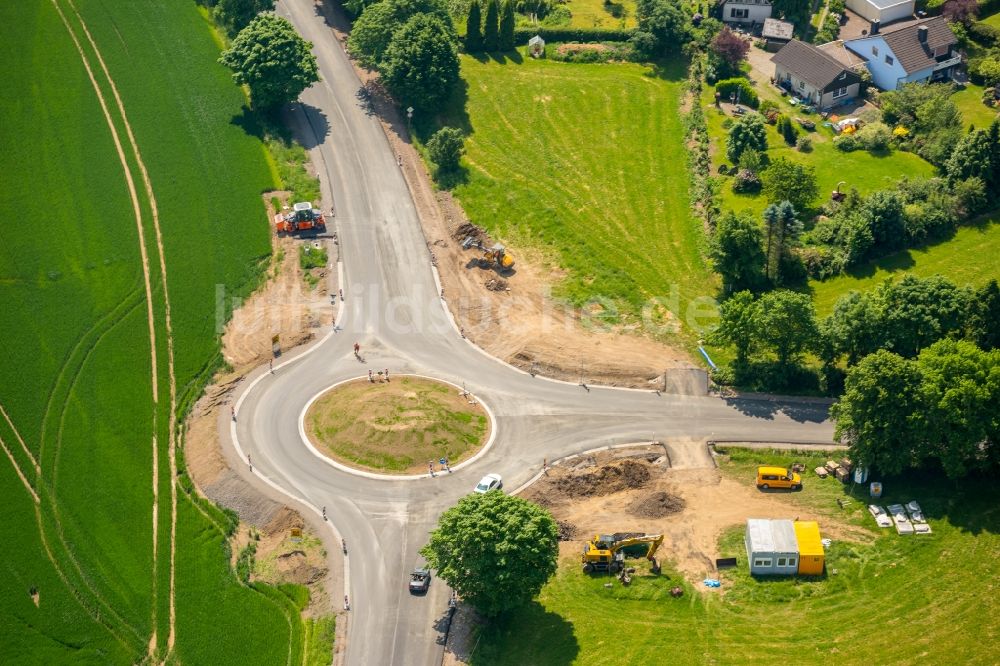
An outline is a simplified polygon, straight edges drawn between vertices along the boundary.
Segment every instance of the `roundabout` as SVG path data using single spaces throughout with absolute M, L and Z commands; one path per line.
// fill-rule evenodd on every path
M 307 405 L 303 413 L 301 427 L 306 442 L 314 452 L 337 463 L 337 467 L 378 475 L 401 475 L 393 478 L 427 478 L 428 465 L 457 469 L 486 449 L 493 440 L 494 428 L 490 410 L 471 394 L 452 383 L 416 375 L 394 375 L 390 378 L 379 373 L 338 383 L 314 397 Z

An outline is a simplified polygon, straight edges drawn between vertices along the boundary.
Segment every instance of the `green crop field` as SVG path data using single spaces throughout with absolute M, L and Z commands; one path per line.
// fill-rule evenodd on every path
M 827 551 L 826 575 L 814 578 L 753 578 L 747 574 L 742 527 L 725 530 L 720 540 L 720 553 L 738 558 L 738 568 L 723 573 L 723 594 L 687 583 L 666 564 L 662 576 L 654 577 L 643 563 L 629 588 L 611 579 L 583 574 L 577 557 L 565 557 L 555 578 L 543 589 L 537 601 L 482 629 L 471 664 L 529 664 L 540 666 L 594 663 L 595 655 L 612 655 L 615 664 L 736 664 L 772 662 L 778 658 L 800 664 L 945 663 L 994 664 L 992 646 L 1000 635 L 1000 598 L 995 591 L 1000 568 L 1000 491 L 986 482 L 970 480 L 959 485 L 936 478 L 887 479 L 882 504 L 917 499 L 931 522 L 933 535 L 900 537 L 892 529 L 877 532 L 864 506 L 866 498 L 860 485 L 852 496 L 837 480 L 807 477 L 804 491 L 789 495 L 789 518 L 794 518 L 796 505 L 807 506 L 858 536 L 852 541 L 835 539 Z M 763 462 L 783 464 L 799 459 L 814 467 L 826 456 L 732 450 L 732 459 L 722 465 L 723 473 L 752 484 L 754 466 Z M 684 588 L 684 596 L 674 599 L 668 592 L 675 584 Z M 844 509 L 837 507 L 836 498 L 850 500 Z
M 171 379 L 168 342 L 172 342 L 177 412 L 189 404 L 218 363 L 218 295 L 239 296 L 254 286 L 271 245 L 260 193 L 279 184 L 259 138 L 252 135 L 242 93 L 216 60 L 219 48 L 195 4 L 83 0 L 30 0 L 0 5 L 0 48 L 8 85 L 0 102 L 0 165 L 5 177 L 0 193 L 0 336 L 7 349 L 0 359 L 2 514 L 7 533 L 0 550 L 5 572 L 0 581 L 0 663 L 135 663 L 148 659 L 203 663 L 280 663 L 305 651 L 299 601 L 273 587 L 241 585 L 229 567 L 223 534 L 231 527 L 220 511 L 189 495 L 190 483 L 182 472 L 178 482 L 176 528 L 171 522 Z M 168 654 L 172 595 L 177 615 L 174 651 Z M 167 275 L 161 274 L 156 212 Z M 148 291 L 140 247 L 149 258 Z M 136 184 L 134 197 L 127 186 L 126 174 Z M 152 197 L 144 184 L 143 166 L 147 170 Z M 124 152 L 119 157 L 112 127 Z
M 868 291 L 889 277 L 901 275 L 908 272 L 923 277 L 940 273 L 960 286 L 978 286 L 992 279 L 1000 279 L 1000 265 L 997 261 L 995 252 L 1000 253 L 1000 213 L 995 213 L 975 224 L 961 227 L 951 239 L 926 247 L 902 251 L 852 269 L 846 274 L 824 281 L 810 281 L 818 316 L 825 316 L 831 312 L 838 298 L 849 291 Z
M 606 298 L 605 307 L 617 306 L 626 317 L 634 320 L 648 298 L 659 297 L 669 304 L 673 288 L 678 297 L 671 309 L 683 316 L 692 298 L 715 294 L 716 281 L 702 255 L 704 232 L 689 213 L 686 156 L 679 104 L 684 88 L 683 68 L 656 69 L 632 64 L 585 65 L 533 60 L 486 62 L 462 56 L 462 75 L 467 87 L 467 98 L 459 101 L 443 122 L 463 127 L 467 133 L 466 180 L 453 190 L 471 219 L 515 247 L 537 248 L 567 275 L 556 287 L 556 294 L 580 305 L 591 299 Z

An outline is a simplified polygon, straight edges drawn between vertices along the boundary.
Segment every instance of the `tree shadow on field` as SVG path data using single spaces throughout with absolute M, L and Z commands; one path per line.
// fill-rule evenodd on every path
M 686 64 L 680 56 L 669 57 L 650 63 L 650 68 L 645 74 L 645 76 L 671 82 L 677 82 L 685 80 L 687 76 L 687 69 Z
M 498 664 L 533 664 L 537 666 L 564 666 L 573 663 L 579 655 L 580 649 L 572 624 L 558 614 L 548 611 L 536 601 L 532 601 L 522 607 L 496 618 L 483 627 L 480 636 L 480 642 L 468 659 L 470 666 L 492 666 Z M 613 658 L 607 663 L 616 663 Z
M 263 140 L 265 133 L 265 125 L 258 113 L 250 109 L 247 105 L 243 105 L 239 114 L 234 115 L 231 119 L 230 123 L 240 128 L 247 134 Z
M 524 59 L 519 50 L 515 49 L 510 51 L 466 53 L 469 57 L 471 57 L 481 64 L 494 63 L 505 65 L 509 63 L 518 64 L 522 64 Z

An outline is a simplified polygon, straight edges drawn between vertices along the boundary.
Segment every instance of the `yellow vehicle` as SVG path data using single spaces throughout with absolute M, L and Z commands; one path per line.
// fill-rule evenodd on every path
M 654 556 L 664 539 L 664 535 L 624 534 L 596 535 L 584 545 L 582 557 L 583 570 L 587 573 L 598 571 L 609 571 L 615 574 L 623 569 L 625 557 L 644 557 L 652 562 L 654 572 L 659 572 L 659 566 Z
M 758 467 L 756 484 L 758 488 L 765 489 L 777 488 L 784 489 L 801 490 L 802 486 L 801 476 L 798 473 L 792 472 L 785 468 L 768 466 Z
M 502 273 L 512 270 L 515 262 L 513 257 L 509 254 L 504 246 L 500 244 L 496 244 L 488 248 L 484 245 L 482 241 L 472 236 L 467 236 L 462 243 L 463 249 L 477 248 L 483 253 L 477 262 L 481 268 L 494 268 Z

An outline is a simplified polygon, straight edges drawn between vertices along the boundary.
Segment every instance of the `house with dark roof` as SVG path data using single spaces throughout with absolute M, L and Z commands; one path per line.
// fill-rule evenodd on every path
M 823 110 L 845 103 L 857 97 L 861 82 L 861 77 L 838 60 L 815 46 L 793 39 L 780 49 L 771 59 L 775 66 L 774 81 L 794 95 Z
M 944 17 L 935 17 L 902 22 L 881 30 L 878 22 L 873 22 L 871 32 L 865 37 L 844 41 L 844 47 L 865 59 L 874 84 L 882 90 L 894 90 L 906 83 L 942 81 L 949 80 L 956 69 L 961 63 L 961 57 L 956 48 L 957 40 Z
M 771 0 L 718 0 L 719 16 L 726 25 L 735 25 L 750 32 L 756 32 L 762 27 L 765 20 L 771 16 L 772 10 Z

